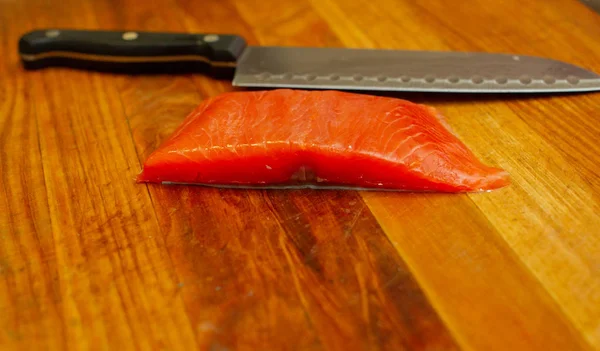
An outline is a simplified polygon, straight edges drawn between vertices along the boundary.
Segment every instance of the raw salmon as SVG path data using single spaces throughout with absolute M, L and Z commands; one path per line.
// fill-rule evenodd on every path
M 417 191 L 462 192 L 493 190 L 509 184 L 508 173 L 501 169 L 486 166 L 451 132 L 441 116 L 434 108 L 400 99 L 334 91 L 308 91 L 281 89 L 265 91 L 230 92 L 208 99 L 199 105 L 161 146 L 148 157 L 138 178 L 138 182 L 188 183 L 218 186 L 253 187 L 339 187 Z

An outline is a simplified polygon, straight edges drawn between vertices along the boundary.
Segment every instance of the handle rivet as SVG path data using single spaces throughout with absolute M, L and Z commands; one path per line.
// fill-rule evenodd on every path
M 45 32 L 46 37 L 50 38 L 54 38 L 59 36 L 60 35 L 60 31 L 58 30 L 49 30 Z
M 210 43 L 215 42 L 219 40 L 219 36 L 214 34 L 210 34 L 203 37 L 204 41 Z
M 137 32 L 125 32 L 124 34 L 123 32 L 122 39 L 124 40 L 128 40 L 128 41 L 137 39 L 139 35 L 138 34 Z

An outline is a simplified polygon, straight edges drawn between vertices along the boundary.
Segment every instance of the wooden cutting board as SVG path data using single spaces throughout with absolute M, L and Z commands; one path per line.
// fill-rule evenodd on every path
M 600 349 L 600 144 L 600 94 L 549 96 L 435 96 L 415 94 L 400 96 L 440 108 L 461 139 L 487 163 L 505 168 L 512 174 L 512 186 L 492 193 L 451 195 L 333 191 L 246 191 L 135 184 L 142 162 L 202 99 L 233 89 L 228 83 L 197 75 L 125 76 L 60 69 L 26 72 L 19 65 L 16 44 L 20 35 L 35 28 L 118 29 L 242 34 L 252 44 L 506 52 L 553 57 L 600 72 L 600 16 L 577 0 L 432 1 L 252 0 L 59 1 L 9 0 L 0 2 L 0 344 L 1 350 L 84 349 L 125 350 L 584 350 Z

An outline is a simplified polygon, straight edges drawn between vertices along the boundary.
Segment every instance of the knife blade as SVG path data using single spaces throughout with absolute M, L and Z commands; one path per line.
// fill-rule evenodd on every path
M 62 66 L 107 71 L 134 73 L 140 72 L 195 71 L 231 79 L 234 86 L 243 87 L 321 89 L 457 93 L 534 93 L 587 92 L 600 90 L 600 75 L 572 64 L 547 58 L 503 53 L 426 51 L 380 49 L 249 46 L 242 36 L 227 34 L 203 34 L 53 29 L 26 32 L 19 40 L 19 53 L 25 69 L 36 69 L 54 66 Z
M 582 0 L 580 1 L 591 9 L 598 13 L 600 13 L 600 1 L 598 0 Z

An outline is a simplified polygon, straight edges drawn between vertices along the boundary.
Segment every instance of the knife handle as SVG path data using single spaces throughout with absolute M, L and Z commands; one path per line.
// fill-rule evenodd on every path
M 45 30 L 35 30 L 25 34 L 19 39 L 19 50 L 22 63 L 25 69 L 37 69 L 52 66 L 59 66 L 103 71 L 133 73 L 185 71 L 208 71 L 222 69 L 233 71 L 239 58 L 246 46 L 246 41 L 242 37 L 235 35 L 168 33 L 125 31 L 76 30 L 49 29 Z

